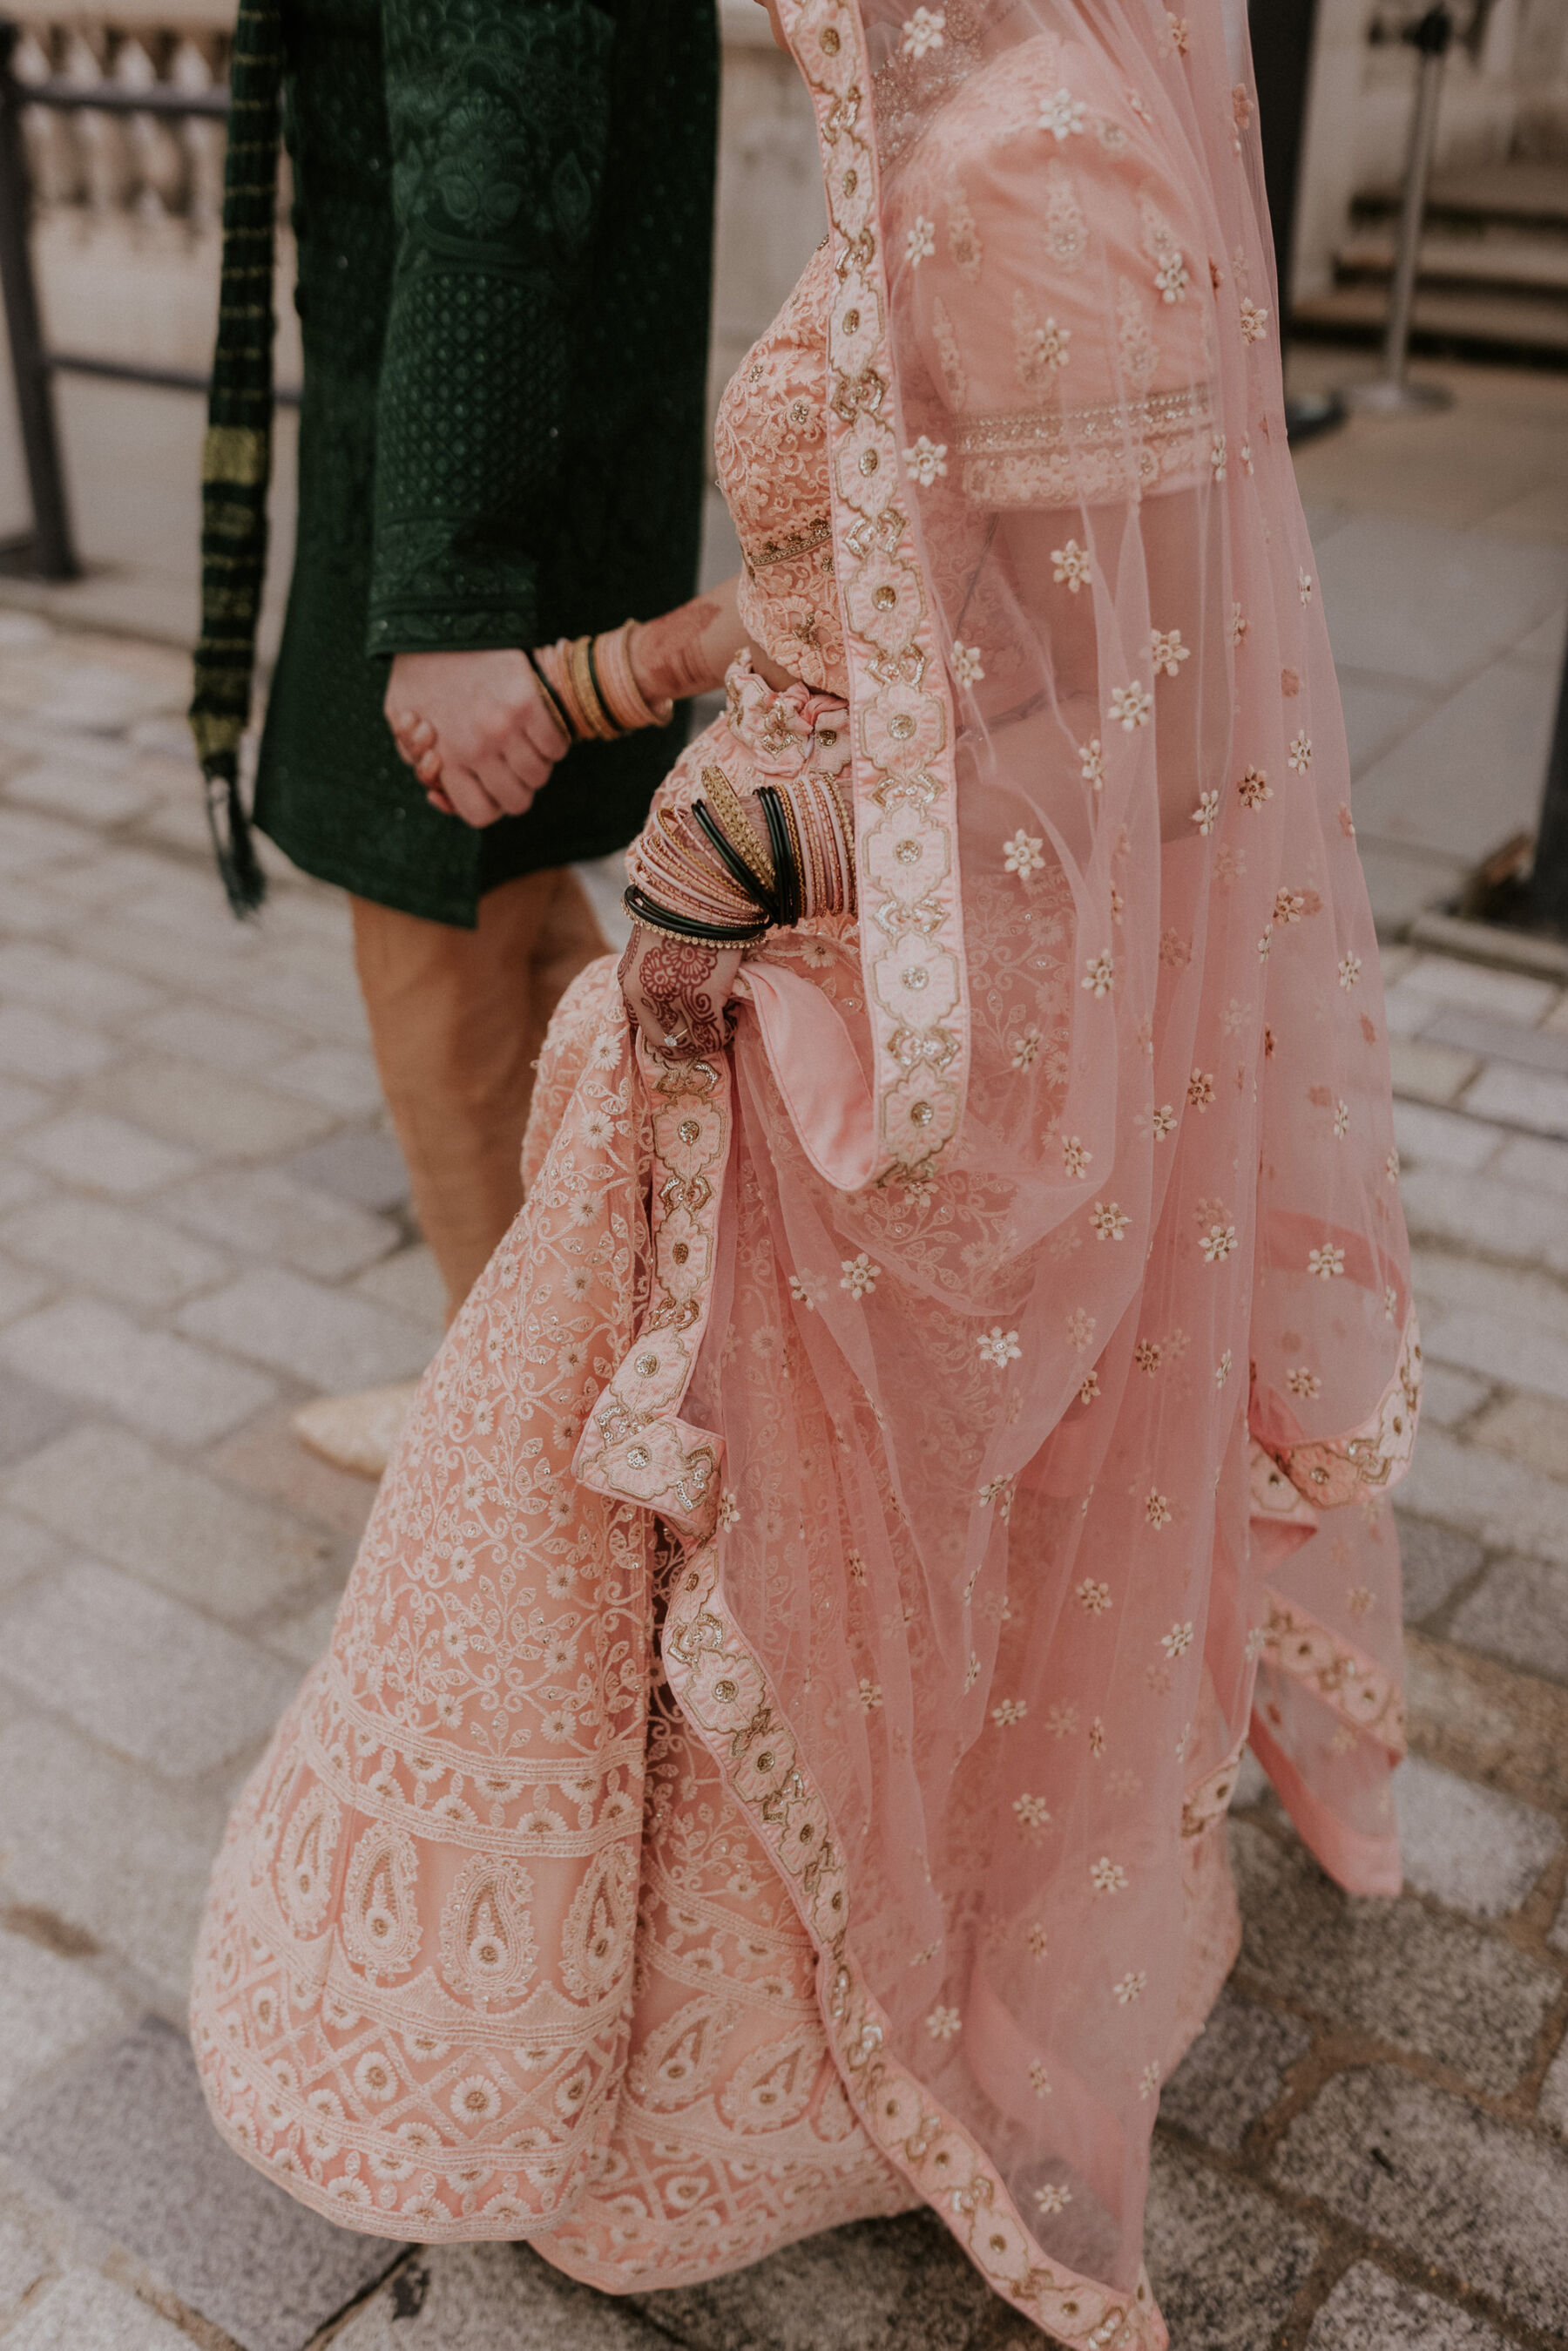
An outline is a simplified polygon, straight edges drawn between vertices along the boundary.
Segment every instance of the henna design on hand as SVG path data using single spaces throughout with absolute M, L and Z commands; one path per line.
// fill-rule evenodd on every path
M 723 1050 L 731 1031 L 724 1004 L 735 956 L 715 947 L 639 928 L 635 929 L 618 967 L 627 1003 L 654 1048 L 669 1060 L 684 1061 Z
M 705 691 L 710 682 L 701 647 L 704 633 L 721 615 L 722 606 L 711 598 L 701 596 L 639 627 L 628 646 L 634 674 L 640 689 L 649 701 L 680 700 Z

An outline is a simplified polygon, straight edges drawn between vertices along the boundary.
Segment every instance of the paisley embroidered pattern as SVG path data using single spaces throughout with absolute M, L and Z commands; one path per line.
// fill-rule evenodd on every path
M 230 1825 L 199 1952 L 192 2032 L 214 2114 L 230 2141 L 319 2210 L 372 2232 L 426 2240 L 532 2236 L 572 2274 L 620 2289 L 701 2278 L 845 2219 L 905 2209 L 914 2193 L 873 2148 L 846 2104 L 815 2001 L 815 1954 L 763 1847 L 672 1700 L 651 1648 L 664 1557 L 649 1511 L 574 1482 L 568 1466 L 597 1382 L 619 1360 L 672 1412 L 682 1391 L 634 1370 L 652 1326 L 659 1347 L 694 1331 L 682 1302 L 708 1292 L 711 1265 L 688 1253 L 716 1228 L 718 1181 L 702 1194 L 683 1127 L 697 1103 L 721 1172 L 725 1150 L 703 1092 L 642 1092 L 607 960 L 576 983 L 550 1032 L 529 1142 L 530 1205 L 473 1294 L 424 1384 L 410 1437 L 385 1482 L 328 1656 L 306 1680 Z M 647 1117 L 684 1174 L 686 1205 L 659 1209 L 655 1287 L 624 1140 Z

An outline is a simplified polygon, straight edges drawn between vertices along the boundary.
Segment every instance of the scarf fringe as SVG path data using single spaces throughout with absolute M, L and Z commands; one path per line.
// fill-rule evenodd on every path
M 219 317 L 202 466 L 202 594 L 201 635 L 194 653 L 194 688 L 189 716 L 205 782 L 207 810 L 220 876 L 236 917 L 252 916 L 263 903 L 266 889 L 239 783 L 238 747 L 250 718 L 256 639 L 265 575 L 273 403 L 274 271 L 283 51 L 280 0 L 241 0 L 230 71 L 229 133 L 224 169 L 223 243 Z
M 232 911 L 238 919 L 247 919 L 258 911 L 266 897 L 267 881 L 256 853 L 253 828 L 240 787 L 236 762 L 211 760 L 204 767 L 206 808 L 218 870 Z

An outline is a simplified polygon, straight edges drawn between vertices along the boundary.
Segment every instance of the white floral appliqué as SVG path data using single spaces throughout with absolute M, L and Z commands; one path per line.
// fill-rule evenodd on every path
M 903 452 L 904 462 L 918 485 L 923 488 L 930 488 L 937 479 L 946 475 L 947 444 L 934 444 L 926 434 L 920 434 L 911 446 Z

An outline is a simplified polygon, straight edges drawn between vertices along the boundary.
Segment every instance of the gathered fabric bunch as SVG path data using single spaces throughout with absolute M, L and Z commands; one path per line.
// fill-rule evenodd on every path
M 851 820 L 833 778 L 813 771 L 758 786 L 754 795 L 761 831 L 728 776 L 715 764 L 701 768 L 704 797 L 695 796 L 686 810 L 660 805 L 628 855 L 629 883 L 622 902 L 634 922 L 672 935 L 724 946 L 758 945 L 771 928 L 790 926 L 809 916 L 854 912 L 856 903 Z

